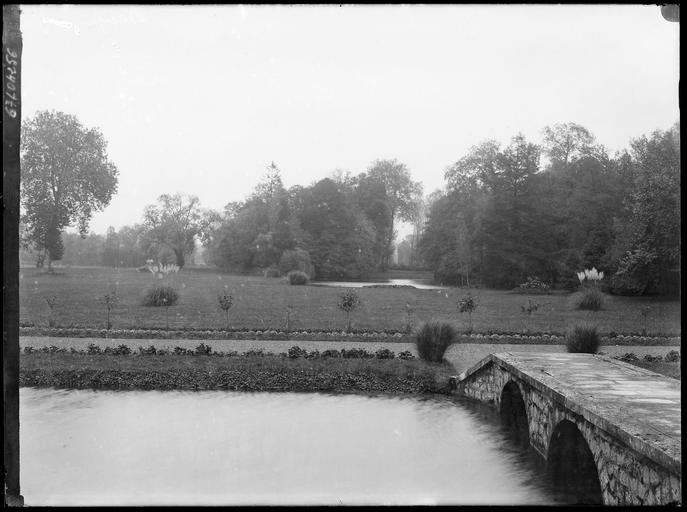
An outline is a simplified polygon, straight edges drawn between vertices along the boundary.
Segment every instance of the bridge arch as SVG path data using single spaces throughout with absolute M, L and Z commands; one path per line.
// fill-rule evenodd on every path
M 501 393 L 499 410 L 502 424 L 510 431 L 511 437 L 520 447 L 527 447 L 530 443 L 530 436 L 527 410 L 522 392 L 519 385 L 514 380 L 509 380 L 502 389 Z
M 601 486 L 597 466 L 592 452 L 584 436 L 573 422 L 568 420 L 562 420 L 555 426 L 550 439 L 547 460 L 547 469 L 553 485 L 557 490 L 566 494 L 575 502 L 579 504 L 603 504 Z

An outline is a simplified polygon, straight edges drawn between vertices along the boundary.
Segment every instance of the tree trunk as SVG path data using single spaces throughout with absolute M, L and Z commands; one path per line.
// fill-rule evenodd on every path
M 179 267 L 180 269 L 184 267 L 185 262 L 183 250 L 180 250 L 176 248 L 172 248 L 175 254 L 176 259 L 176 263 Z

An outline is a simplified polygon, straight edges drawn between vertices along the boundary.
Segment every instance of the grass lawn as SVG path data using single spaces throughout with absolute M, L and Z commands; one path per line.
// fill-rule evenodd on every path
M 283 329 L 286 325 L 286 307 L 291 306 L 291 329 L 345 329 L 346 317 L 336 304 L 343 289 L 318 286 L 290 286 L 284 279 L 224 274 L 213 270 L 185 268 L 170 279 L 181 295 L 178 304 L 168 308 L 170 329 L 206 329 L 226 327 L 224 314 L 218 307 L 217 295 L 226 290 L 234 296 L 234 304 L 230 311 L 230 328 Z M 55 296 L 57 300 L 53 314 L 56 327 L 80 326 L 100 328 L 105 327 L 105 306 L 97 301 L 106 293 L 116 290 L 119 300 L 111 315 L 112 328 L 166 328 L 166 309 L 140 306 L 145 291 L 158 282 L 152 274 L 139 272 L 135 269 L 81 268 L 58 269 L 54 276 L 32 268 L 22 268 L 20 272 L 20 318 L 22 323 L 47 327 L 51 312 L 44 297 Z M 640 333 L 645 329 L 650 334 L 680 334 L 680 302 L 648 298 L 607 296 L 604 310 L 596 312 L 577 311 L 572 308 L 570 294 L 540 295 L 523 295 L 505 291 L 472 289 L 480 304 L 472 315 L 473 329 L 478 332 L 542 332 L 563 333 L 570 324 L 583 320 L 594 322 L 601 333 Z M 352 315 L 352 329 L 403 330 L 406 325 L 406 304 L 413 310 L 412 319 L 415 324 L 432 319 L 451 322 L 460 330 L 467 329 L 468 315 L 458 313 L 455 302 L 468 293 L 467 289 L 452 288 L 445 291 L 412 289 L 357 288 L 362 303 Z M 527 305 L 529 299 L 541 305 L 531 316 L 522 312 L 521 307 Z M 641 313 L 644 306 L 651 308 L 645 321 Z

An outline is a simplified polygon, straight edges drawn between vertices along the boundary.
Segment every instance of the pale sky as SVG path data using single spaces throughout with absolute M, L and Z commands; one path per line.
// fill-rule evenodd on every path
M 612 153 L 629 145 L 629 140 L 657 129 L 667 129 L 678 120 L 679 24 L 664 20 L 657 6 L 480 5 L 474 6 L 62 6 L 22 5 L 23 61 L 22 77 L 23 119 L 31 118 L 38 110 L 53 109 L 76 115 L 86 127 L 98 126 L 109 143 L 108 154 L 120 171 L 119 191 L 105 211 L 94 214 L 90 227 L 97 233 L 142 221 L 143 208 L 163 193 L 183 192 L 197 195 L 204 207 L 220 209 L 228 202 L 245 199 L 273 160 L 281 170 L 285 186 L 308 185 L 340 169 L 358 175 L 375 159 L 395 158 L 406 164 L 427 194 L 443 186 L 443 171 L 476 144 L 491 137 L 505 144 L 520 130 L 531 142 L 540 142 L 544 126 L 573 121 L 587 127 Z

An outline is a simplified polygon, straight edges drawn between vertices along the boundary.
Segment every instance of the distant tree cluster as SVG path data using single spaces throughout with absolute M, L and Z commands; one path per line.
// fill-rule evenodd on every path
M 610 291 L 620 294 L 679 293 L 680 243 L 680 176 L 679 125 L 631 141 L 630 148 L 611 158 L 588 130 L 574 122 L 545 128 L 542 145 L 533 144 L 518 134 L 505 149 L 493 141 L 487 141 L 473 148 L 445 171 L 447 190 L 433 200 L 420 242 L 420 249 L 425 261 L 441 282 L 467 285 L 471 281 L 490 287 L 508 288 L 517 286 L 531 276 L 536 276 L 555 287 L 570 287 L 576 284 L 576 271 L 596 267 L 610 277 Z M 539 163 L 542 155 L 546 157 L 546 165 Z
M 292 270 L 305 271 L 311 279 L 316 275 L 322 278 L 361 278 L 373 270 L 387 268 L 393 248 L 395 220 L 412 220 L 416 209 L 415 204 L 422 193 L 420 185 L 412 181 L 408 169 L 396 160 L 378 160 L 373 163 L 367 171 L 355 177 L 345 176 L 323 179 L 307 187 L 295 186 L 288 190 L 284 188 L 278 167 L 272 163 L 262 181 L 246 201 L 228 204 L 222 214 L 217 214 L 205 225 L 210 228 L 204 241 L 209 253 L 209 261 L 220 267 L 241 272 L 248 272 L 264 268 L 278 268 L 283 274 Z

